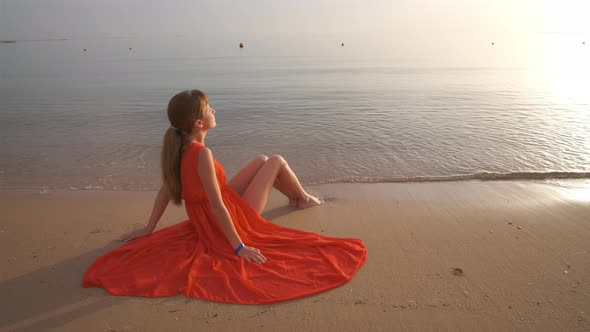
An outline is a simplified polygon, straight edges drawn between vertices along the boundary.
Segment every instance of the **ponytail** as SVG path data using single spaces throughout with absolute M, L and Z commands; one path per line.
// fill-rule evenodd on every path
M 161 153 L 161 166 L 164 184 L 168 188 L 172 202 L 176 205 L 181 205 L 182 198 L 181 195 L 182 191 L 181 178 L 181 161 L 184 136 L 183 132 L 179 129 L 172 128 L 168 128 L 164 135 L 163 145 Z
M 175 205 L 182 205 L 181 164 L 182 150 L 188 136 L 193 132 L 195 121 L 201 118 L 202 111 L 208 102 L 207 96 L 202 91 L 194 89 L 195 90 L 188 90 L 177 93 L 169 102 L 167 110 L 168 118 L 172 127 L 168 128 L 164 134 L 163 145 L 161 153 L 161 166 L 164 185 L 168 188 L 171 200 Z

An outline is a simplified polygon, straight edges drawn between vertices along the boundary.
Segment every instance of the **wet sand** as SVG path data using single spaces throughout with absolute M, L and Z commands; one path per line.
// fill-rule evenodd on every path
M 492 331 L 503 330 L 590 331 L 590 181 L 562 181 L 563 187 L 536 181 L 481 181 L 387 184 L 337 184 L 309 187 L 309 191 L 326 200 L 325 206 L 298 211 L 286 206 L 287 200 L 275 192 L 263 215 L 276 224 L 332 236 L 362 238 L 368 248 L 368 260 L 351 282 L 339 288 L 307 298 L 271 305 L 257 306 L 220 304 L 177 296 L 169 298 L 114 297 L 98 288 L 83 289 L 80 285 L 83 272 L 95 258 L 120 244 L 114 240 L 126 230 L 146 223 L 156 192 L 94 191 L 0 191 L 0 262 L 0 331 L 114 331 L 285 330 L 344 331 L 435 330 Z M 169 207 L 158 228 L 185 220 L 184 207 Z

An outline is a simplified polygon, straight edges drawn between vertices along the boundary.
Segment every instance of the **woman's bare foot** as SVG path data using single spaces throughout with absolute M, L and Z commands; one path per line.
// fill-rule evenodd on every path
M 296 207 L 300 209 L 303 209 L 311 207 L 316 206 L 322 205 L 322 201 L 316 197 L 308 194 L 306 192 L 306 197 L 303 199 L 290 199 L 289 202 L 289 206 Z

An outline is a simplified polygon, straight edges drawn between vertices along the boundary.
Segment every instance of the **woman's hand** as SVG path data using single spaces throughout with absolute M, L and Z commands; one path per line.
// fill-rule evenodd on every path
M 266 262 L 267 259 L 262 255 L 259 249 L 253 247 L 245 246 L 238 252 L 238 255 L 248 261 L 255 262 L 260 264 Z
M 154 230 L 147 226 L 144 227 L 140 228 L 131 231 L 123 235 L 119 238 L 119 241 L 123 241 L 125 242 L 141 237 L 151 234 Z

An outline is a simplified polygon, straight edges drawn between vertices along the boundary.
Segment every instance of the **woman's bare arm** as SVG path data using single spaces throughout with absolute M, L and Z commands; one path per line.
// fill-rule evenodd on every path
M 156 227 L 157 224 L 160 220 L 169 203 L 170 199 L 170 193 L 168 189 L 163 184 L 158 193 L 152 209 L 151 215 L 147 227 L 153 231 Z
M 212 153 L 208 148 L 202 148 L 199 152 L 197 164 L 197 168 L 198 174 L 209 201 L 210 207 L 225 235 L 234 250 L 243 243 L 235 228 L 230 215 L 222 199 L 219 186 L 217 182 L 215 168 Z M 238 255 L 248 260 L 259 263 L 263 263 L 266 259 L 258 249 L 244 245 L 244 247 L 239 251 Z
M 149 220 L 147 225 L 142 228 L 136 229 L 125 234 L 118 239 L 122 241 L 128 241 L 140 237 L 151 234 L 160 220 L 169 203 L 170 199 L 170 195 L 168 190 L 163 184 L 156 197 Z

